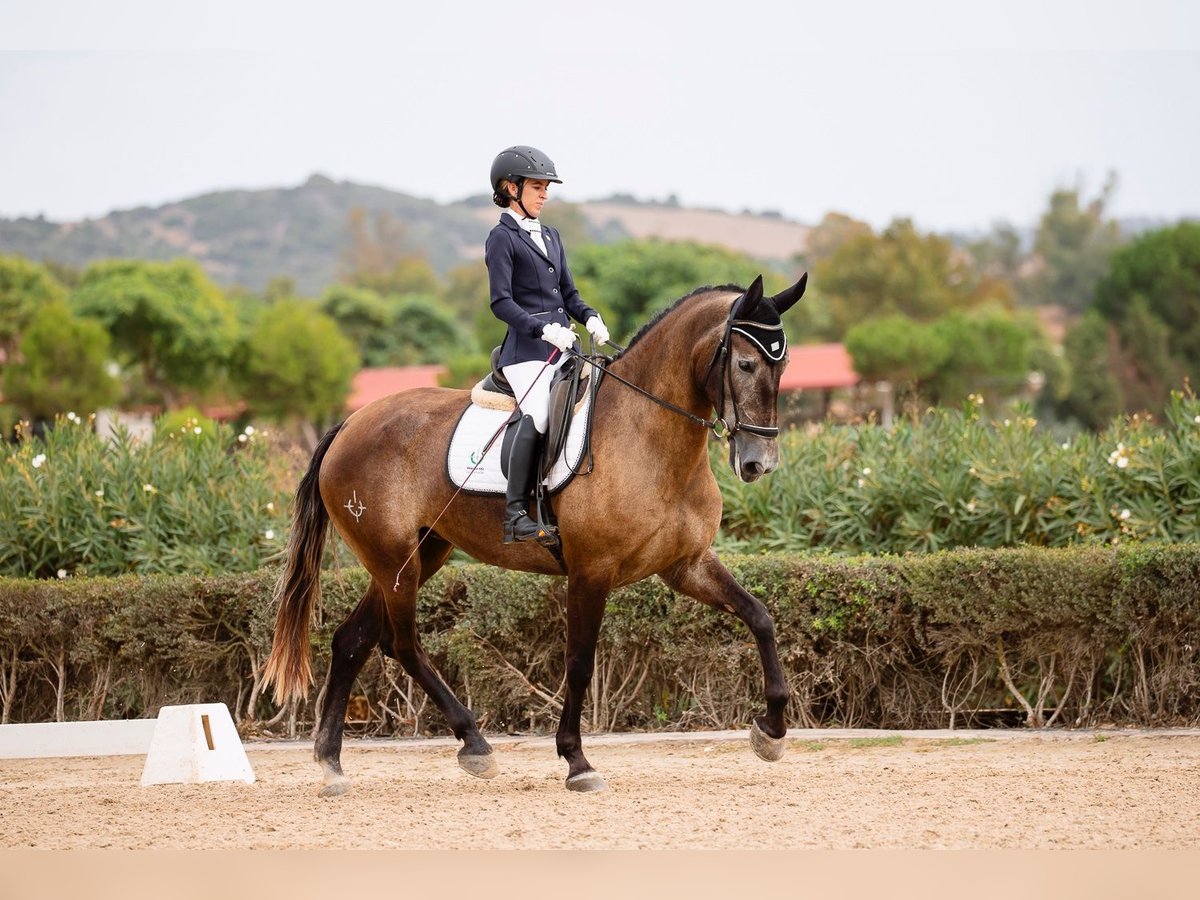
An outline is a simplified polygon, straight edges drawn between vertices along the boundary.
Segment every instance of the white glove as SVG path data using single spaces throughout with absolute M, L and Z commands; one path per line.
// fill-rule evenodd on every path
M 551 322 L 544 327 L 541 338 L 564 352 L 571 348 L 578 340 L 578 336 L 568 328 L 556 322 Z
M 599 315 L 595 315 L 586 320 L 585 327 L 597 344 L 603 344 L 608 342 L 610 336 L 607 328 Z

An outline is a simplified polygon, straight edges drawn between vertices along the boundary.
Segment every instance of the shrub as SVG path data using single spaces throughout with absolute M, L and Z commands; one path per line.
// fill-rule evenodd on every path
M 153 443 L 140 443 L 121 431 L 111 442 L 97 435 L 89 422 L 73 416 L 61 418 L 40 437 L 29 436 L 8 448 L 0 476 L 0 574 L 10 576 L 57 577 L 135 573 L 246 571 L 256 569 L 282 550 L 286 539 L 286 508 L 293 486 L 292 460 L 272 450 L 264 436 L 251 428 L 237 436 L 230 428 L 192 422 L 157 436 Z
M 1161 428 L 1147 416 L 1119 419 L 1100 435 L 1082 434 L 1062 444 L 1021 410 L 1000 421 L 983 420 L 973 399 L 964 411 L 931 410 L 920 420 L 903 419 L 890 431 L 872 425 L 823 427 L 811 433 L 791 430 L 780 437 L 781 464 L 776 472 L 759 482 L 745 485 L 715 456 L 714 467 L 725 502 L 719 547 L 733 551 L 798 551 L 815 549 L 841 553 L 895 553 L 964 547 L 1047 546 L 1200 540 L 1200 403 L 1192 393 L 1174 393 Z

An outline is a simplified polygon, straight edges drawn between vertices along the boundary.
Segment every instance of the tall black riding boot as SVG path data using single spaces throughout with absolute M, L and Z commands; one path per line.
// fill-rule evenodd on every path
M 530 416 L 523 416 L 518 425 L 510 446 L 506 500 L 506 512 L 503 533 L 504 543 L 533 540 L 539 537 L 540 529 L 538 524 L 528 513 L 530 494 L 534 486 L 538 468 L 541 439 Z

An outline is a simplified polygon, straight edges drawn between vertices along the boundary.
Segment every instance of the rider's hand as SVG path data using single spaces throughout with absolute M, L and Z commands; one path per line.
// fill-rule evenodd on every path
M 565 352 L 573 346 L 578 339 L 577 335 L 571 330 L 556 322 L 545 325 L 541 335 L 542 339 L 556 347 L 561 351 Z
M 608 342 L 610 336 L 607 328 L 599 315 L 595 315 L 586 320 L 585 327 L 597 344 L 604 344 Z

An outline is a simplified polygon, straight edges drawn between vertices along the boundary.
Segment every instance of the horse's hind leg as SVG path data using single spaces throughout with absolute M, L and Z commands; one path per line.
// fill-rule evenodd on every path
M 421 687 L 444 715 L 454 734 L 464 744 L 458 754 L 459 765 L 467 772 L 480 778 L 493 778 L 499 771 L 492 749 L 479 731 L 473 715 L 456 697 L 437 673 L 420 643 L 416 625 L 416 596 L 419 583 L 415 572 L 402 572 L 397 580 L 397 589 L 386 594 L 385 602 L 395 655 L 408 673 Z M 443 544 L 447 548 L 434 568 L 440 567 L 449 551 L 450 545 Z M 420 583 L 433 573 L 423 571 Z M 423 560 L 427 548 L 422 545 Z
M 744 589 L 718 560 L 712 551 L 708 550 L 698 559 L 678 564 L 658 574 L 670 587 L 713 607 L 734 614 L 747 625 L 756 641 L 764 674 L 766 706 L 766 715 L 755 717 L 751 732 L 751 745 L 763 760 L 776 761 L 783 756 L 786 731 L 784 713 L 789 693 L 778 655 L 772 618 L 763 603 Z
M 324 798 L 344 794 L 350 785 L 343 773 L 340 761 L 346 710 L 352 686 L 373 649 L 379 643 L 383 612 L 383 593 L 373 580 L 358 606 L 336 631 L 332 643 L 331 662 L 321 719 L 314 743 L 314 755 L 324 773 L 324 786 L 320 793 Z

